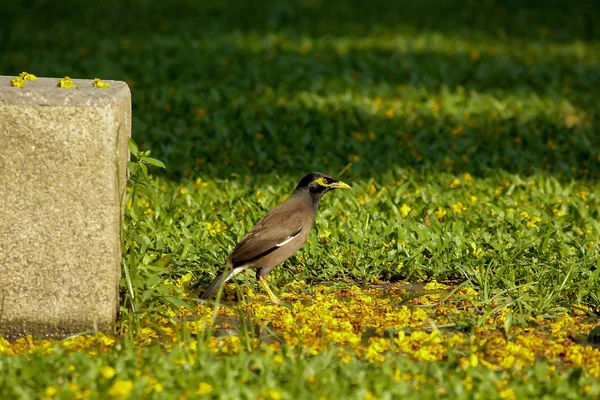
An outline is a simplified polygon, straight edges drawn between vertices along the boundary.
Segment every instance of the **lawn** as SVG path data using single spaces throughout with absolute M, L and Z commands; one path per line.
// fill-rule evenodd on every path
M 184 399 L 199 397 L 265 399 L 520 398 L 598 398 L 600 394 L 600 299 L 600 134 L 600 9 L 593 1 L 520 5 L 515 1 L 468 1 L 460 6 L 438 0 L 395 2 L 260 1 L 256 2 L 113 0 L 82 6 L 80 1 L 14 3 L 0 17 L 0 74 L 13 76 L 25 71 L 41 76 L 126 80 L 133 98 L 133 151 L 124 222 L 121 309 L 117 332 L 89 332 L 59 341 L 30 337 L 11 342 L 0 338 L 0 399 L 128 398 Z M 345 169 L 341 178 L 354 189 L 325 196 L 307 245 L 270 275 L 270 285 L 287 306 L 273 306 L 257 285 L 253 273 L 239 275 L 225 288 L 221 302 L 200 304 L 189 285 L 196 280 L 207 286 L 237 241 L 263 214 L 288 197 L 302 175 L 316 170 L 336 176 Z

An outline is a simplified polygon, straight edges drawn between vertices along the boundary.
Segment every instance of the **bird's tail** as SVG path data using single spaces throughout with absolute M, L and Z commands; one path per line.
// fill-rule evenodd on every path
M 224 267 L 224 271 L 215 278 L 206 290 L 199 298 L 203 300 L 206 300 L 212 296 L 220 287 L 222 285 L 239 271 L 237 271 L 237 268 L 232 270 L 231 263 L 227 262 Z
M 225 281 L 226 273 L 224 272 L 217 276 L 206 290 L 200 297 L 200 299 L 205 300 L 209 299 Z

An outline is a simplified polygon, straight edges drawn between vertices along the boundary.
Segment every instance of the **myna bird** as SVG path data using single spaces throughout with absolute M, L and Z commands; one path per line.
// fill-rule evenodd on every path
M 269 272 L 275 267 L 282 263 L 300 249 L 307 239 L 314 221 L 320 200 L 325 193 L 334 189 L 352 189 L 348 184 L 321 173 L 312 173 L 303 177 L 290 197 L 267 214 L 250 230 L 236 246 L 226 261 L 223 270 L 200 297 L 205 300 L 215 293 L 219 287 L 240 272 L 249 268 L 255 268 L 258 283 L 267 293 L 274 303 L 281 303 L 268 286 L 266 279 Z

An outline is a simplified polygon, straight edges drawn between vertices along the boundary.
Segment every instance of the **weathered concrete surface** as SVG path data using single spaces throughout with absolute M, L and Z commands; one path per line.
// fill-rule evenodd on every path
M 103 81 L 112 85 L 109 89 L 94 88 L 91 80 L 73 80 L 81 89 L 58 89 L 56 78 L 40 78 L 36 81 L 28 81 L 25 89 L 10 87 L 10 77 L 0 76 L 0 334 L 11 337 L 29 334 L 59 337 L 97 327 L 104 331 L 113 329 L 118 310 L 118 284 L 121 258 L 120 235 L 122 200 L 126 183 L 126 164 L 129 158 L 127 139 L 131 133 L 131 103 L 129 87 L 123 82 Z

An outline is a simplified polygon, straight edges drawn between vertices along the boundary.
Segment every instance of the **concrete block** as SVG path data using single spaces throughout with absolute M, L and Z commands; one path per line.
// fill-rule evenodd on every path
M 10 86 L 10 77 L 0 76 L 0 333 L 9 338 L 29 334 L 44 337 L 61 337 L 95 328 L 105 331 L 113 330 L 119 307 L 118 294 L 121 261 L 120 230 L 126 181 L 126 164 L 129 159 L 127 139 L 131 134 L 131 98 L 129 88 L 124 82 L 106 81 L 112 88 L 94 88 L 91 80 L 72 79 L 78 89 L 57 88 L 57 78 L 40 78 L 36 81 L 27 81 L 25 89 Z

